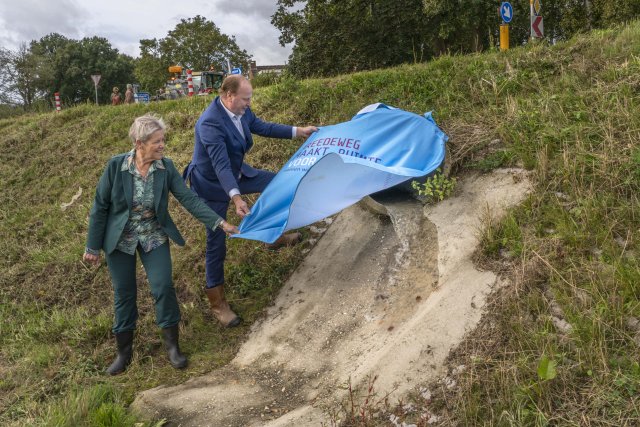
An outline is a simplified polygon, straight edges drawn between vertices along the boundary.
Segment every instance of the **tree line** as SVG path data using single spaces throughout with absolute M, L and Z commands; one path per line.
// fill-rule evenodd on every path
M 270 22 L 281 31 L 280 44 L 294 43 L 287 70 L 295 77 L 327 76 L 402 64 L 422 62 L 445 53 L 466 53 L 482 51 L 496 46 L 499 40 L 499 7 L 502 1 L 490 0 L 277 0 L 278 7 Z M 541 0 L 545 38 L 552 42 L 567 39 L 580 32 L 607 27 L 640 17 L 640 0 Z M 511 46 L 526 44 L 529 38 L 530 0 L 510 0 L 515 14 L 510 25 Z
M 247 52 L 239 48 L 234 37 L 223 34 L 215 24 L 200 16 L 183 20 L 162 39 L 140 39 L 140 57 L 135 59 L 118 51 L 105 37 L 91 37 L 75 40 L 53 33 L 24 44 L 14 51 L 0 47 L 0 62 L 5 65 L 0 68 L 0 107 L 18 106 L 25 110 L 33 110 L 41 106 L 48 109 L 53 105 L 54 93 L 58 92 L 64 104 L 69 105 L 85 102 L 95 102 L 95 87 L 90 75 L 101 74 L 97 99 L 102 105 L 109 102 L 112 87 L 117 86 L 122 90 L 127 83 L 140 83 L 142 90 L 155 91 L 162 87 L 169 77 L 168 66 L 179 65 L 196 70 L 226 69 L 226 59 L 246 69 L 251 58 Z M 6 115 L 0 108 L 0 116 Z
M 277 9 L 270 22 L 281 32 L 279 40 L 282 45 L 294 43 L 286 73 L 296 78 L 326 76 L 425 61 L 442 54 L 478 52 L 496 47 L 499 37 L 499 1 L 493 0 L 277 0 Z M 19 105 L 26 110 L 40 104 L 53 105 L 53 92 L 59 92 L 65 105 L 93 101 L 95 96 L 91 74 L 101 73 L 99 103 L 108 103 L 111 87 L 136 82 L 145 90 L 152 92 L 163 86 L 168 77 L 167 66 L 179 64 L 195 70 L 226 69 L 226 60 L 247 70 L 251 56 L 238 46 L 234 37 L 223 34 L 215 23 L 201 16 L 182 20 L 163 39 L 140 39 L 140 57 L 134 58 L 119 52 L 105 38 L 93 37 L 75 40 L 53 33 L 23 45 L 16 51 L 0 48 L 0 116 L 2 107 Z M 577 33 L 622 23 L 640 17 L 640 0 L 556 0 L 543 2 L 541 13 L 544 18 L 545 39 L 554 42 L 569 38 Z M 511 0 L 515 15 L 510 25 L 511 46 L 526 44 L 529 38 L 529 0 Z

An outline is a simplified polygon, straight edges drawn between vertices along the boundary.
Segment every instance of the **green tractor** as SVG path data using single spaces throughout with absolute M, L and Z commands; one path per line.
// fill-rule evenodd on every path
M 172 99 L 177 99 L 188 95 L 188 77 L 185 69 L 181 66 L 171 66 L 167 69 L 172 76 L 165 84 L 164 91 L 160 90 L 157 96 L 157 100 Z M 192 71 L 192 84 L 195 95 L 204 95 L 216 92 L 220 87 L 227 73 L 210 70 L 206 71 Z
M 192 77 L 195 94 L 207 94 L 215 92 L 220 88 L 225 77 L 227 73 L 215 71 L 202 71 L 200 72 L 192 72 Z

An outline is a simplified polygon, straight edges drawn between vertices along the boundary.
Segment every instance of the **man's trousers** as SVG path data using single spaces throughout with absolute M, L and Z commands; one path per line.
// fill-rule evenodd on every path
M 213 230 L 207 227 L 206 267 L 206 287 L 211 288 L 220 285 L 224 283 L 224 262 L 226 255 L 226 234 L 219 228 Z M 259 193 L 263 191 L 275 176 L 273 172 L 262 170 L 258 170 L 258 174 L 254 177 L 247 177 L 243 175 L 238 182 L 240 193 L 243 194 Z M 206 200 L 206 195 L 200 195 L 204 200 L 207 205 L 219 215 L 226 220 L 229 205 L 229 201 L 214 201 Z

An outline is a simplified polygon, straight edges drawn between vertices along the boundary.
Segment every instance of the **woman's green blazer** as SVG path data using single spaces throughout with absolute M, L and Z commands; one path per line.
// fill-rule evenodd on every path
M 94 203 L 90 212 L 87 247 L 94 250 L 103 249 L 108 255 L 115 249 L 129 217 L 132 206 L 133 182 L 133 175 L 127 170 L 121 170 L 122 164 L 128 152 L 114 156 L 110 159 L 98 183 Z M 215 229 L 223 219 L 207 206 L 197 195 L 187 188 L 181 176 L 169 158 L 162 158 L 165 169 L 158 168 L 154 172 L 154 200 L 156 217 L 160 225 L 170 239 L 181 246 L 185 244 L 184 240 L 170 216 L 168 210 L 168 195 L 170 191 L 182 205 L 195 217 L 210 228 Z

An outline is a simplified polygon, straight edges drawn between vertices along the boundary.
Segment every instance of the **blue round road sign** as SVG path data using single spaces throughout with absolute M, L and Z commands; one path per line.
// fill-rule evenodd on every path
M 502 20 L 506 23 L 512 22 L 511 21 L 513 17 L 513 10 L 512 5 L 508 2 L 502 2 L 500 8 L 500 13 Z

